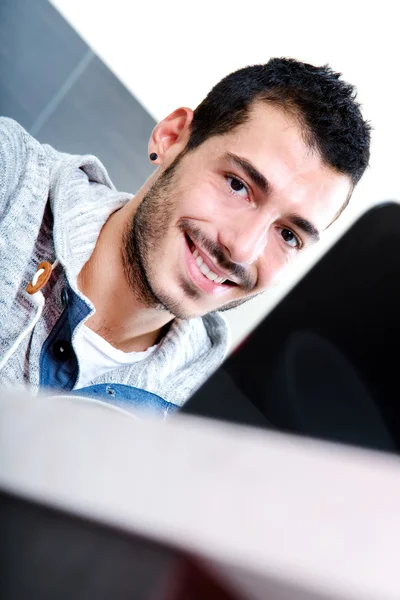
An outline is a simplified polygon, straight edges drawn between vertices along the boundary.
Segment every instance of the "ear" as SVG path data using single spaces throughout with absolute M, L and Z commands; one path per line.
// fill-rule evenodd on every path
M 152 133 L 148 146 L 149 154 L 155 152 L 158 157 L 153 163 L 157 164 L 171 163 L 177 155 L 183 150 L 189 140 L 190 132 L 190 128 L 193 118 L 193 112 L 190 108 L 182 107 L 172 112 L 169 116 L 156 125 Z

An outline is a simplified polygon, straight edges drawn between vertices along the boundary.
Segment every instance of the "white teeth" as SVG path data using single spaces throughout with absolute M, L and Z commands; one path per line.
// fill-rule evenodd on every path
M 206 275 L 208 279 L 212 280 L 213 281 L 217 279 L 217 277 L 215 273 L 214 273 L 210 270 Z
M 212 271 L 204 262 L 197 249 L 193 249 L 192 253 L 198 266 L 200 270 L 203 274 L 205 276 L 210 280 L 216 283 L 220 284 L 226 281 L 226 278 L 217 276 L 217 274 Z
M 201 264 L 200 268 L 201 272 L 205 275 L 210 272 L 210 270 L 208 266 L 203 262 L 203 264 Z

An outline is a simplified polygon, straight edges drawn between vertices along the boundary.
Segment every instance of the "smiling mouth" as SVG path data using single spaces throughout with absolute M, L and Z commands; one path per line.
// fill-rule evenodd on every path
M 236 283 L 222 276 L 220 276 L 216 273 L 207 265 L 203 259 L 194 243 L 186 233 L 185 235 L 186 239 L 190 250 L 200 271 L 205 278 L 211 281 L 216 285 L 232 286 L 232 287 L 237 285 Z

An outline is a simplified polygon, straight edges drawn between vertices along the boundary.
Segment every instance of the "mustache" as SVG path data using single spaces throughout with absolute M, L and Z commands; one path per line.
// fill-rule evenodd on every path
M 239 264 L 231 261 L 223 250 L 220 245 L 209 238 L 198 228 L 192 225 L 188 219 L 182 219 L 179 225 L 181 231 L 189 236 L 193 242 L 204 248 L 222 270 L 229 275 L 247 292 L 252 291 L 256 284 L 255 278 L 250 274 L 246 268 Z

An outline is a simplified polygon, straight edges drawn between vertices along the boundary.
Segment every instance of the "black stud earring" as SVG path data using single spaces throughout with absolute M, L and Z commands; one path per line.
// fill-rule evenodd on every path
M 153 161 L 157 160 L 158 156 L 155 152 L 151 152 L 153 153 L 150 153 L 149 157 L 151 161 Z

